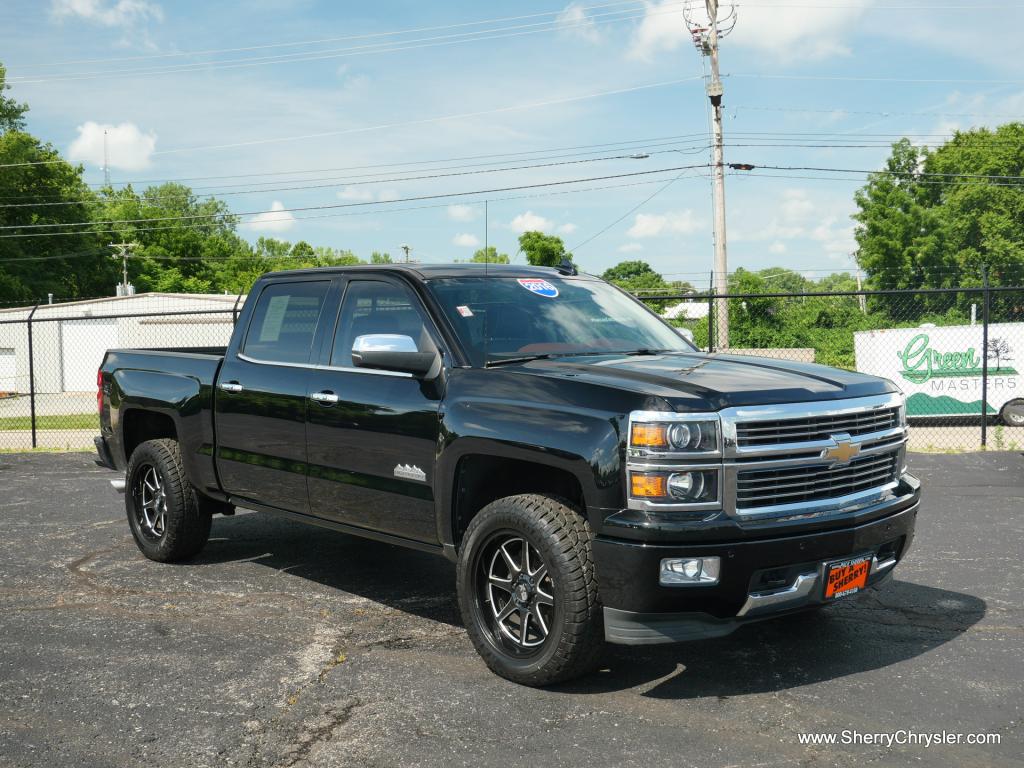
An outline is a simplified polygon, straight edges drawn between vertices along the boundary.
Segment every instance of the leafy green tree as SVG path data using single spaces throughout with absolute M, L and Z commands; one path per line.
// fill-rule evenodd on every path
M 487 246 L 489 247 L 479 249 L 474 253 L 470 261 L 476 263 L 510 264 L 510 260 L 508 254 L 503 253 L 499 254 L 494 246 Z
M 24 115 L 28 110 L 28 105 L 13 99 L 4 95 L 4 91 L 9 90 L 11 86 L 6 83 L 6 68 L 0 63 L 0 132 L 15 131 L 23 131 L 25 127 Z
M 1024 278 L 1024 186 L 1007 181 L 1024 173 L 1024 123 L 1014 122 L 991 130 L 982 128 L 958 133 L 949 141 L 934 150 L 915 146 L 905 139 L 895 144 L 884 173 L 873 174 L 856 196 L 858 263 L 868 273 L 871 287 L 884 288 L 949 287 L 979 285 L 982 265 L 988 266 L 993 285 L 1019 285 Z M 942 312 L 975 299 L 962 295 L 957 301 L 950 294 L 874 301 L 895 314 Z
M 4 68 L 0 65 L 0 165 L 4 166 L 0 174 L 0 226 L 32 228 L 9 230 L 10 234 L 32 236 L 0 238 L 0 302 L 26 302 L 39 299 L 52 292 L 59 297 L 75 297 L 110 293 L 116 282 L 116 268 L 108 256 L 106 241 L 78 223 L 89 221 L 92 192 L 82 180 L 82 168 L 64 162 L 55 148 L 24 131 L 27 106 L 4 95 L 8 87 Z M 67 225 L 52 228 L 38 225 Z
M 651 268 L 649 264 L 643 261 L 635 260 L 622 262 L 608 269 L 602 274 L 602 278 L 611 282 L 631 293 L 642 295 L 650 295 L 656 293 L 681 295 L 692 292 L 694 288 L 687 282 L 682 281 L 671 283 L 665 280 L 663 276 Z M 667 305 L 678 302 L 650 301 L 647 304 L 657 311 L 662 312 Z
M 547 266 L 551 267 L 558 266 L 565 258 L 572 260 L 572 255 L 566 251 L 564 243 L 560 237 L 548 235 L 538 231 L 528 231 L 520 235 L 519 240 L 520 247 L 526 257 L 529 264 L 536 266 Z
M 393 263 L 390 254 L 383 252 L 383 253 L 375 251 L 371 253 L 371 264 L 389 264 Z

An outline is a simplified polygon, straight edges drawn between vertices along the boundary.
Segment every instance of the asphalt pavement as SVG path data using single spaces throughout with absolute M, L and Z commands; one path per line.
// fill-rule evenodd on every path
M 545 690 L 526 689 L 493 676 L 473 652 L 457 612 L 453 566 L 443 559 L 252 513 L 214 519 L 212 540 L 198 560 L 179 566 L 145 561 L 129 537 L 122 501 L 87 454 L 0 455 L 0 766 L 446 766 L 833 766 L 1023 766 L 1024 615 L 1021 601 L 1024 461 L 1017 453 L 912 456 L 911 467 L 925 484 L 915 547 L 887 586 L 818 613 L 748 626 L 728 638 L 674 646 L 609 649 L 603 669 L 582 681 Z M 800 733 L 843 734 L 863 741 L 875 734 L 997 734 L 999 744 L 950 746 L 915 744 L 801 744 Z

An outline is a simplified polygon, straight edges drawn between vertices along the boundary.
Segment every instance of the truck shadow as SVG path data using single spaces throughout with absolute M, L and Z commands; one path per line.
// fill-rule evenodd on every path
M 629 647 L 609 646 L 601 669 L 585 678 L 547 689 L 555 693 L 596 694 L 635 689 L 643 696 L 671 699 L 719 698 L 784 690 L 891 666 L 926 653 L 955 639 L 984 617 L 987 604 L 975 596 L 895 579 L 857 598 L 825 609 L 752 624 L 725 638 L 674 645 Z M 454 565 L 439 556 L 301 525 L 268 515 L 244 514 L 215 520 L 209 545 L 193 564 L 249 561 L 349 594 L 356 595 L 418 617 L 458 627 L 462 625 L 456 600 Z
M 896 578 L 852 600 L 822 609 L 749 625 L 724 638 L 675 645 L 636 647 L 610 646 L 603 668 L 587 678 L 556 688 L 567 693 L 602 693 L 639 687 L 643 696 L 668 699 L 725 698 L 739 695 L 779 691 L 891 666 L 932 651 L 964 633 L 986 615 L 986 603 L 975 596 L 903 581 Z
M 452 563 L 440 556 L 297 523 L 268 514 L 243 513 L 232 517 L 215 517 L 209 542 L 200 556 L 185 564 L 211 564 L 248 561 L 346 593 L 365 598 L 413 615 L 455 626 L 461 626 L 455 590 L 455 569 Z

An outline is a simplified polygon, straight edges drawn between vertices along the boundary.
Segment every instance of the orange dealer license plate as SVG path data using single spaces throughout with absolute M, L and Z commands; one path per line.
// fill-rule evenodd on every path
M 872 556 L 868 555 L 834 562 L 828 564 L 826 570 L 825 599 L 830 600 L 852 595 L 860 591 L 866 586 Z

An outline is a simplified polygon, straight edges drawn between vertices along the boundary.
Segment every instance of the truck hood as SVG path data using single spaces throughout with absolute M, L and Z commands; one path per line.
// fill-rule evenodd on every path
M 884 379 L 819 365 L 745 356 L 696 352 L 637 356 L 612 355 L 568 357 L 533 361 L 522 365 L 520 370 L 538 376 L 567 379 L 664 398 L 675 410 L 686 411 L 704 409 L 716 411 L 727 407 L 840 399 L 875 395 L 898 391 L 892 383 Z

